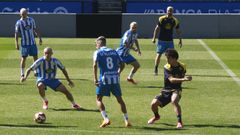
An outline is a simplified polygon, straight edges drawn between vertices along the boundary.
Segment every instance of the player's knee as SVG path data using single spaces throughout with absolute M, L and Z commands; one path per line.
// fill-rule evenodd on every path
M 134 69 L 139 69 L 140 68 L 140 64 L 138 63 L 136 63 L 134 67 L 136 68 Z
M 96 102 L 102 102 L 102 97 L 97 96 L 99 97 L 96 98 Z
M 157 100 L 155 99 L 153 99 L 151 103 L 152 108 L 154 106 L 158 106 Z
M 173 100 L 172 102 L 171 100 L 172 105 L 177 106 L 179 105 L 177 100 Z
M 141 67 L 139 63 L 138 62 L 137 68 L 140 68 Z
M 45 85 L 42 83 L 38 83 L 37 86 L 39 90 L 45 90 Z

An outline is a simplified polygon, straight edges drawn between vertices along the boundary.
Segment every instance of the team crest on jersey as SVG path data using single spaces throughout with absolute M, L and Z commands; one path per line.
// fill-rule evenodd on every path
M 167 30 L 171 29 L 171 25 L 172 24 L 168 23 L 165 25 L 165 29 L 169 29 Z
M 27 25 L 25 26 L 24 27 L 25 30 L 30 30 L 31 29 L 31 25 Z

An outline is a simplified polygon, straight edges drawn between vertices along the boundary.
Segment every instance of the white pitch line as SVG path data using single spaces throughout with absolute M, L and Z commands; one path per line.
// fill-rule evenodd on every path
M 222 68 L 227 72 L 230 77 L 232 77 L 235 82 L 239 85 L 240 85 L 240 80 L 234 72 L 230 69 L 228 67 L 217 55 L 213 52 L 203 40 L 199 39 L 197 39 L 200 44 L 208 51 L 211 55 L 219 64 L 219 66 L 220 64 Z

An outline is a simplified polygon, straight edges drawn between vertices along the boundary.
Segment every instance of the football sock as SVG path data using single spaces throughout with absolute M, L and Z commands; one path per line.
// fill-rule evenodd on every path
M 129 114 L 125 113 L 123 115 L 125 121 L 128 121 L 128 115 Z
M 109 120 L 108 115 L 107 117 L 106 111 L 101 111 L 101 114 L 104 120 Z
M 158 71 L 158 66 L 155 66 L 155 71 Z
M 182 123 L 181 115 L 177 115 L 177 118 L 178 122 Z
M 25 75 L 24 74 L 24 68 L 21 68 L 21 76 Z
M 134 74 L 135 73 L 130 72 L 129 77 L 128 75 L 128 79 L 132 79 L 132 78 Z
M 159 113 L 158 112 L 154 112 L 154 116 L 156 117 L 160 117 Z

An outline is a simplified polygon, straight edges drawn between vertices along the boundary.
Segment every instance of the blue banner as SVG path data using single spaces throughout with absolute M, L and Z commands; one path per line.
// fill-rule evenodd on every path
M 21 8 L 25 8 L 28 9 L 29 13 L 57 13 L 55 14 L 60 13 L 91 13 L 92 11 L 92 3 L 90 2 L 88 2 L 87 7 L 81 7 L 83 6 L 82 2 L 0 2 L 0 12 L 3 13 L 18 13 Z
M 224 14 L 235 13 L 240 14 L 240 2 L 147 2 L 149 1 L 142 2 L 138 2 L 134 1 L 133 3 L 132 1 L 126 3 L 126 13 L 166 13 L 166 8 L 169 6 L 173 6 L 175 11 L 174 10 L 175 13 L 188 14 L 200 14 L 204 13 L 215 14 Z

